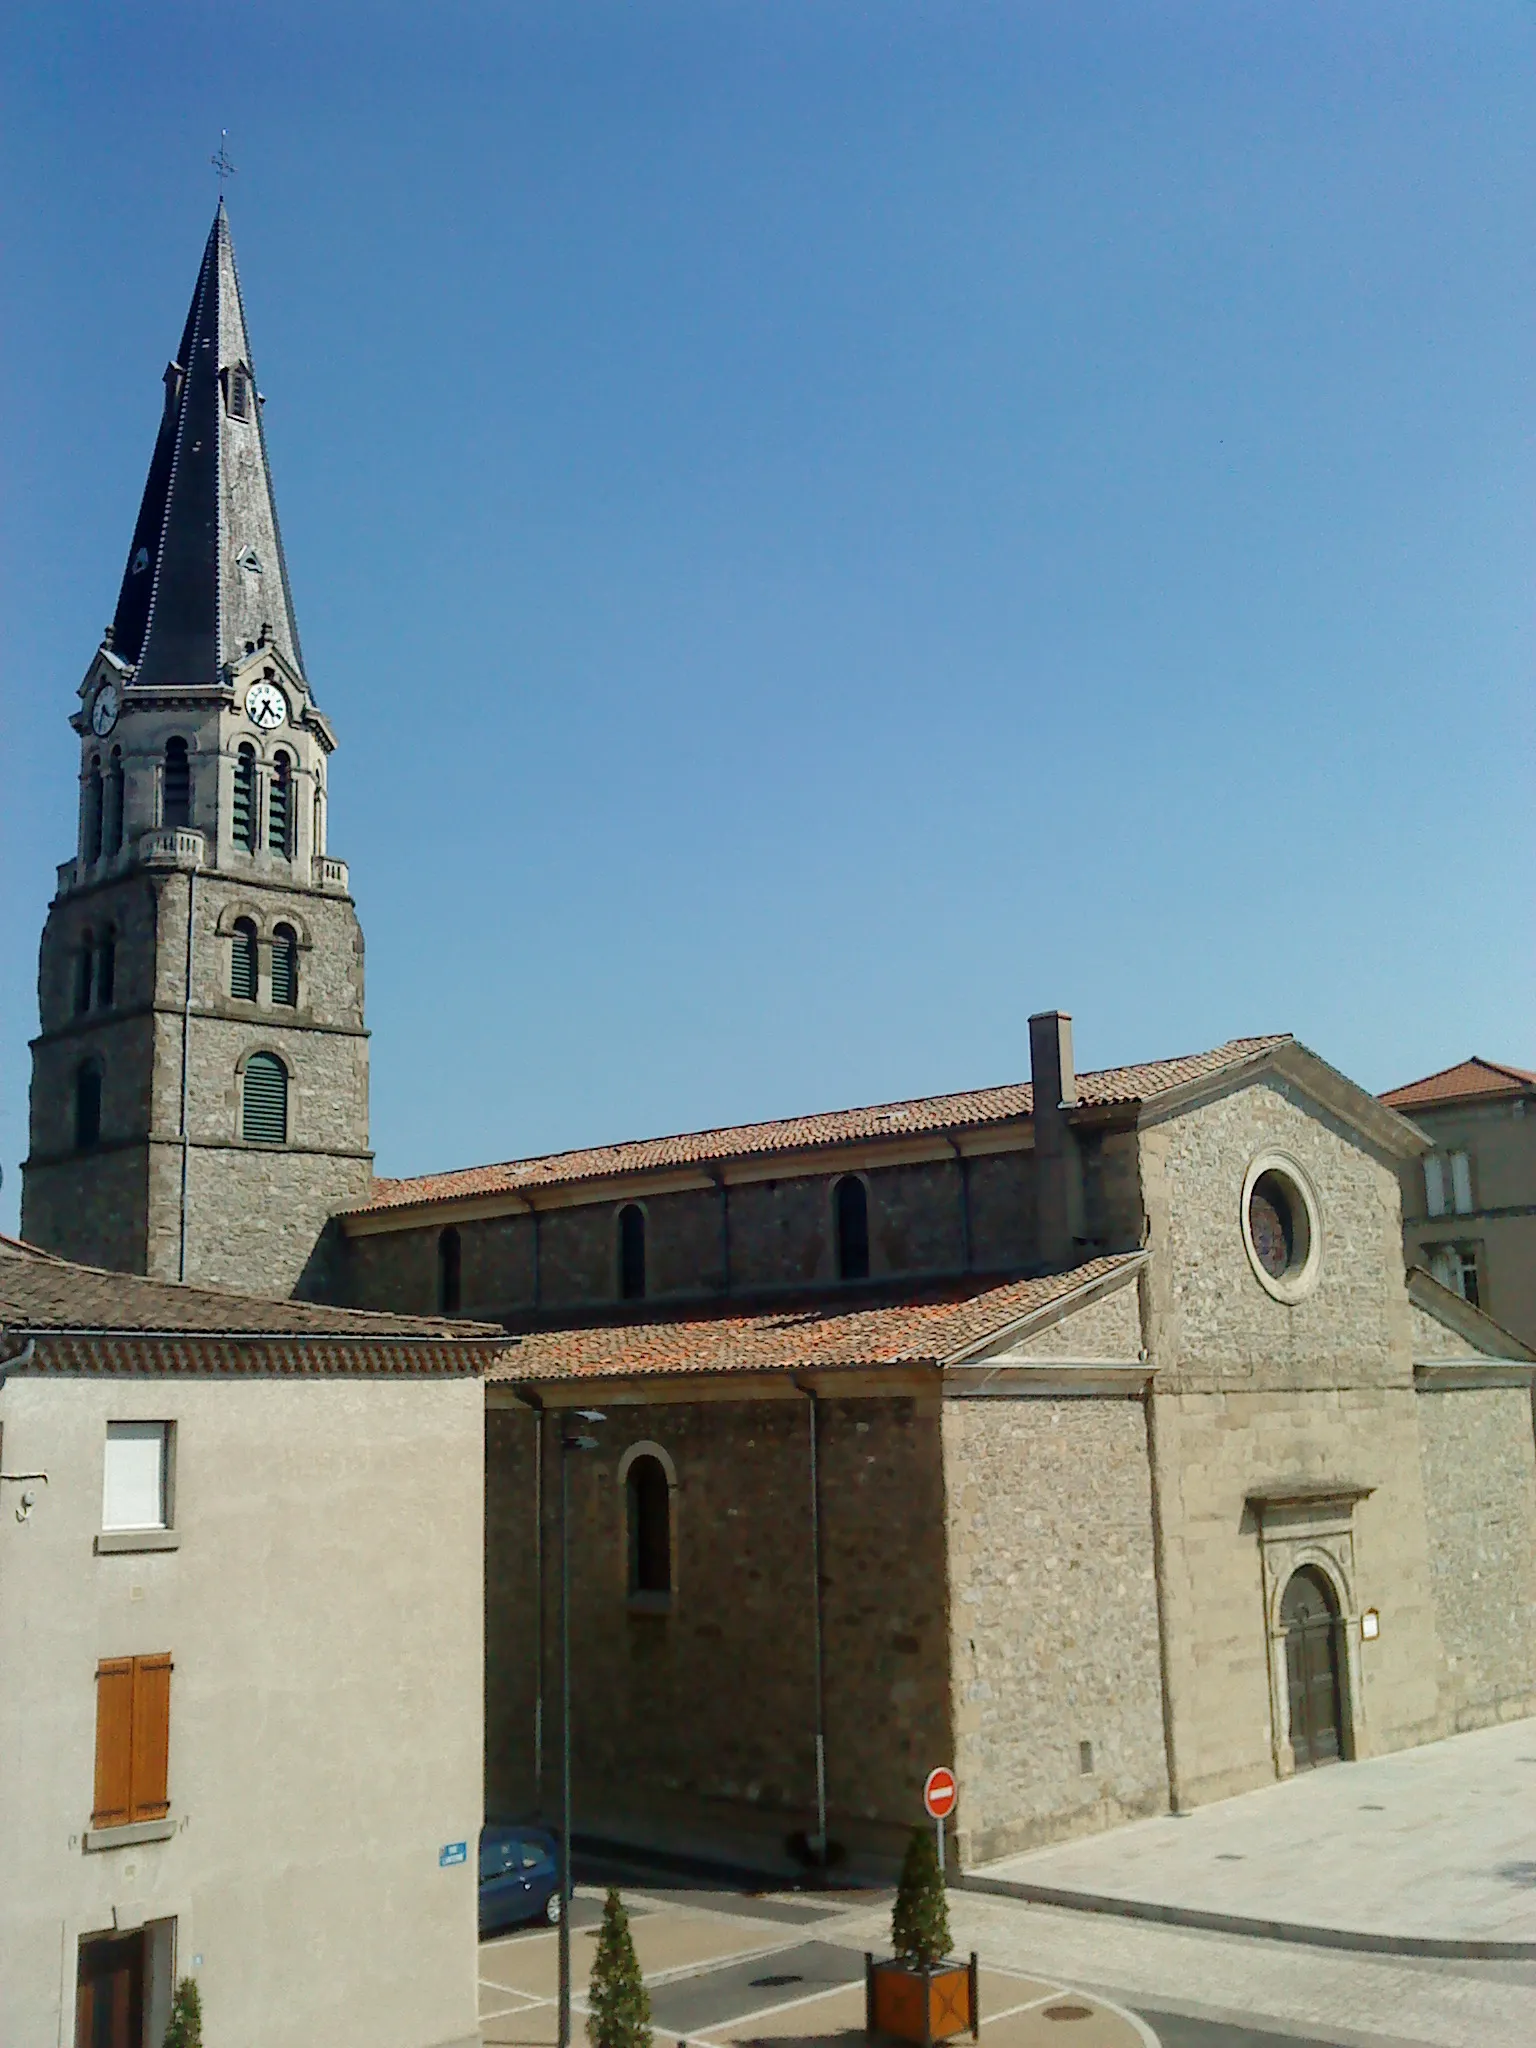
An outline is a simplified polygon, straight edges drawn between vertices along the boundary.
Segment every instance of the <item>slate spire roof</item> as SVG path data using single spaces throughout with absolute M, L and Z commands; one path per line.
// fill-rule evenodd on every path
M 209 234 L 177 356 L 165 372 L 165 405 L 113 620 L 113 650 L 135 669 L 134 685 L 156 689 L 216 683 L 223 663 L 242 659 L 248 643 L 272 644 L 302 678 L 302 659 L 277 520 L 254 371 L 228 219 L 221 199 Z

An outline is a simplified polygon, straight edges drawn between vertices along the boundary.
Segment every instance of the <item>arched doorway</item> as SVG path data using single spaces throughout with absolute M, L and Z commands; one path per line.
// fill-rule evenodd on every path
M 1325 1574 L 1308 1565 L 1295 1572 L 1286 1586 L 1281 1605 L 1281 1619 L 1285 1634 L 1290 1736 L 1296 1768 L 1300 1769 L 1340 1760 L 1345 1756 L 1344 1659 L 1339 1605 Z

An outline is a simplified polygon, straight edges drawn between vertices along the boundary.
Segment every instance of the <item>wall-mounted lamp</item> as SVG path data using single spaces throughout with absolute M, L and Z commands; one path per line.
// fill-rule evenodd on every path
M 1380 1618 L 1378 1610 L 1371 1608 L 1363 1612 L 1360 1619 L 1360 1630 L 1363 1641 L 1374 1641 L 1380 1636 Z

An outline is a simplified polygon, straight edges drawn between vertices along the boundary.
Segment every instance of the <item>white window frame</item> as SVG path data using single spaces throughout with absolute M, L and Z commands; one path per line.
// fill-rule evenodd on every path
M 180 1545 L 174 1517 L 175 1423 L 149 1418 L 122 1418 L 108 1421 L 103 1443 L 101 1528 L 94 1543 L 97 1554 L 176 1549 Z M 113 1443 L 143 1447 L 136 1459 L 126 1449 L 114 1460 Z M 135 1509 L 158 1510 L 158 1520 L 136 1518 Z M 159 1466 L 155 1481 L 147 1478 L 153 1462 Z

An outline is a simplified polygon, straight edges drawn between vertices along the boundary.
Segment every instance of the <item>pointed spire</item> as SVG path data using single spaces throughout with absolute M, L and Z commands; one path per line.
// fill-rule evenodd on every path
M 202 260 L 177 358 L 166 368 L 164 409 L 113 621 L 115 652 L 136 667 L 135 685 L 155 688 L 215 683 L 224 663 L 239 660 L 250 642 L 272 644 L 302 676 L 302 659 L 281 543 L 228 217 L 221 194 Z

